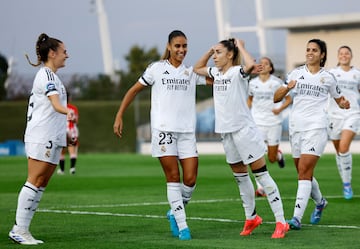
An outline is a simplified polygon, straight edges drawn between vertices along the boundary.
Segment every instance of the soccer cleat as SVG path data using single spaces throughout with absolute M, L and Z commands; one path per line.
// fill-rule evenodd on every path
M 76 171 L 75 168 L 70 168 L 69 173 L 73 175 L 74 175 Z
M 171 210 L 170 209 L 167 213 L 167 219 L 169 220 L 171 233 L 172 233 L 172 236 L 177 237 L 179 236 L 179 229 L 175 218 L 173 214 L 171 214 Z
M 41 240 L 38 240 L 33 237 L 29 231 L 19 230 L 15 232 L 15 230 L 14 229 L 9 232 L 9 238 L 15 242 L 19 244 L 26 245 L 36 245 L 45 243 Z
M 251 234 L 253 230 L 261 224 L 262 224 L 262 218 L 260 216 L 256 215 L 255 219 L 250 220 L 246 220 L 244 226 L 243 230 L 240 233 L 241 236 L 247 236 Z
M 191 240 L 191 236 L 189 228 L 186 228 L 180 231 L 179 232 L 179 240 Z
M 288 232 L 289 228 L 289 224 L 287 223 L 276 222 L 276 227 L 274 233 L 273 233 L 271 238 L 284 238 L 286 233 Z
M 350 184 L 344 184 L 343 190 L 343 194 L 345 199 L 348 200 L 352 199 L 353 195 L 353 193 L 352 188 Z
M 58 169 L 57 172 L 58 175 L 64 175 L 65 174 L 64 171 L 63 171 L 60 169 Z
M 255 192 L 255 196 L 258 197 L 266 197 L 266 194 L 263 189 L 257 189 Z
M 278 160 L 278 164 L 280 168 L 284 168 L 285 166 L 285 162 L 283 154 L 281 150 L 278 150 L 278 158 L 281 158 L 279 159 Z
M 315 207 L 315 208 L 311 215 L 310 222 L 312 224 L 318 224 L 320 221 L 322 213 L 324 208 L 326 208 L 326 207 L 328 203 L 326 199 L 324 198 L 322 198 L 321 203 Z
M 301 224 L 299 220 L 295 217 L 291 218 L 293 219 L 287 221 L 288 225 L 289 223 L 289 228 L 293 230 L 300 230 L 301 228 Z

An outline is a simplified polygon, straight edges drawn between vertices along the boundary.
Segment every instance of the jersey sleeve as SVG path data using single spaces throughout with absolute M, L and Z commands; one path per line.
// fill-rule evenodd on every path
M 342 94 L 340 89 L 337 83 L 337 81 L 333 74 L 328 73 L 330 74 L 328 76 L 329 78 L 330 86 L 329 90 L 330 96 L 334 98 L 338 98 L 342 96 Z
M 55 76 L 51 70 L 47 68 L 42 68 L 42 69 L 38 71 L 35 81 L 35 85 L 36 84 L 38 89 L 46 96 L 48 97 L 52 95 L 59 94 L 60 89 L 57 89 L 57 85 L 56 83 Z
M 146 69 L 142 76 L 140 77 L 138 81 L 142 84 L 146 86 L 150 86 L 154 84 L 155 80 L 154 76 L 154 72 L 156 67 L 156 63 L 151 63 Z
M 248 94 L 249 96 L 253 96 L 254 94 L 254 80 L 256 79 L 254 79 L 250 81 L 249 84 Z

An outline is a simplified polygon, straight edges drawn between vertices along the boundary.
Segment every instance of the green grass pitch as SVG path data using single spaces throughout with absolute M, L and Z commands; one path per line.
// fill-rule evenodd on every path
M 37 248 L 61 249 L 66 248 L 86 249 L 131 248 L 159 249 L 166 248 L 196 248 L 200 249 L 213 248 L 284 248 L 288 249 L 311 248 L 360 248 L 360 218 L 359 214 L 360 200 L 360 155 L 353 155 L 353 182 L 354 198 L 346 201 L 342 195 L 342 185 L 336 168 L 334 155 L 323 155 L 319 162 L 315 173 L 324 196 L 328 199 L 329 205 L 324 211 L 320 225 L 310 225 L 309 218 L 315 204 L 310 200 L 302 222 L 304 227 L 299 231 L 289 231 L 286 238 L 275 240 L 270 238 L 275 226 L 273 215 L 265 198 L 257 198 L 257 211 L 265 222 L 248 237 L 240 237 L 239 233 L 243 227 L 244 213 L 239 196 L 238 189 L 223 155 L 200 155 L 197 187 L 191 201 L 186 210 L 193 239 L 189 241 L 181 241 L 171 236 L 168 222 L 165 216 L 168 209 L 165 178 L 158 161 L 147 155 L 125 154 L 80 154 L 78 160 L 76 175 L 68 175 L 69 159 L 66 163 L 66 175 L 54 175 L 48 186 L 32 223 L 31 230 L 34 237 L 45 241 L 44 245 L 38 245 Z M 0 249 L 21 247 L 8 240 L 7 235 L 14 221 L 18 193 L 26 178 L 27 168 L 25 157 L 0 157 Z M 282 196 L 286 219 L 292 218 L 297 185 L 296 172 L 290 155 L 286 155 L 286 167 L 281 169 L 275 164 L 268 164 L 268 169 L 278 185 Z

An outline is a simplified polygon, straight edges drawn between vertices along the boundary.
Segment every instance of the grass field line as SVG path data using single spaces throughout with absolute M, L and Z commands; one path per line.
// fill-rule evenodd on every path
M 107 204 L 103 204 L 81 205 L 71 205 L 65 207 L 72 208 L 104 208 L 123 207 L 144 206 L 170 205 L 168 203 L 168 202 L 142 202 L 138 203 L 129 203 Z M 197 200 L 191 200 L 190 204 L 191 203 L 198 204 L 205 203 L 209 203 L 230 202 L 241 202 L 240 198 L 230 198 L 226 199 L 219 199 Z M 327 200 L 328 199 L 341 199 L 343 198 L 342 194 L 337 196 L 325 196 Z M 295 200 L 295 197 L 282 197 L 282 200 Z M 267 199 L 262 197 L 258 197 L 260 198 L 256 198 L 256 201 L 267 201 Z M 48 209 L 54 209 L 58 208 L 58 206 L 56 207 L 48 207 Z M 360 197 L 360 196 L 354 195 L 353 198 L 355 198 Z
M 141 214 L 127 214 L 123 213 L 101 212 L 90 211 L 68 210 L 63 210 L 43 209 L 38 209 L 37 212 L 48 213 L 68 214 L 77 215 L 91 215 L 104 216 L 125 217 L 146 218 L 161 219 L 165 219 L 166 217 L 165 215 L 161 216 L 157 215 Z M 208 221 L 214 222 L 233 223 L 243 223 L 243 221 L 229 219 L 219 218 L 214 218 L 194 217 L 187 217 L 187 220 Z M 321 225 L 317 224 L 316 226 L 319 227 L 328 228 L 351 229 L 360 229 L 360 226 L 356 226 L 336 225 Z M 275 224 L 275 222 L 263 222 L 263 224 Z M 312 226 L 314 225 L 308 224 L 302 224 L 302 226 Z

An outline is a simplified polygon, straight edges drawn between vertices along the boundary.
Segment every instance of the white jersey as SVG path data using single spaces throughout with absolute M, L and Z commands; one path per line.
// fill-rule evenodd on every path
M 27 122 L 24 139 L 25 142 L 38 143 L 47 143 L 49 142 L 55 145 L 66 147 L 66 129 L 67 119 L 66 115 L 55 111 L 48 97 L 58 93 L 61 104 L 65 107 L 67 106 L 67 99 L 65 87 L 55 73 L 54 73 L 47 67 L 40 68 L 35 77 L 31 94 L 29 98 L 29 103 L 27 113 Z
M 283 81 L 280 79 L 270 74 L 270 78 L 265 82 L 261 81 L 259 77 L 252 79 L 249 84 L 249 96 L 253 97 L 251 108 L 251 112 L 255 122 L 257 125 L 266 126 L 271 126 L 281 124 L 283 120 L 282 114 L 275 115 L 272 110 L 280 108 L 282 106 L 282 102 L 274 103 L 274 95 L 277 89 L 283 85 Z
M 187 67 L 183 64 L 176 68 L 166 60 L 163 60 L 150 64 L 142 76 L 139 80 L 140 83 L 146 86 L 152 86 L 151 93 L 151 127 L 161 131 L 178 132 L 195 132 L 196 124 L 196 107 L 195 103 L 196 93 L 196 85 L 201 84 L 205 85 L 206 81 L 204 76 L 200 76 L 193 72 L 193 67 Z
M 243 69 L 242 66 L 233 66 L 227 70 L 225 74 L 223 74 L 215 67 L 208 67 L 208 74 L 214 79 L 213 86 L 214 105 L 215 113 L 215 133 L 229 133 L 240 130 L 245 127 L 257 127 L 251 115 L 251 113 L 247 105 L 248 89 L 248 78 Z
M 360 110 L 358 101 L 360 97 L 359 91 L 360 89 L 360 70 L 353 67 L 348 72 L 344 71 L 341 67 L 337 67 L 328 71 L 334 74 L 335 78 L 337 79 L 338 85 L 342 92 L 344 96 L 350 103 L 350 109 L 341 109 L 337 104 L 334 99 L 329 99 L 328 113 L 330 117 L 335 118 L 341 119 L 360 114 Z
M 327 128 L 327 123 L 326 108 L 329 96 L 333 98 L 337 98 L 341 97 L 341 90 L 338 88 L 336 80 L 334 76 L 322 67 L 316 74 L 312 74 L 304 64 L 290 72 L 287 76 L 286 84 L 292 80 L 296 80 L 296 86 L 292 90 L 293 104 L 290 112 L 289 121 L 289 130 L 295 132 L 323 128 Z

